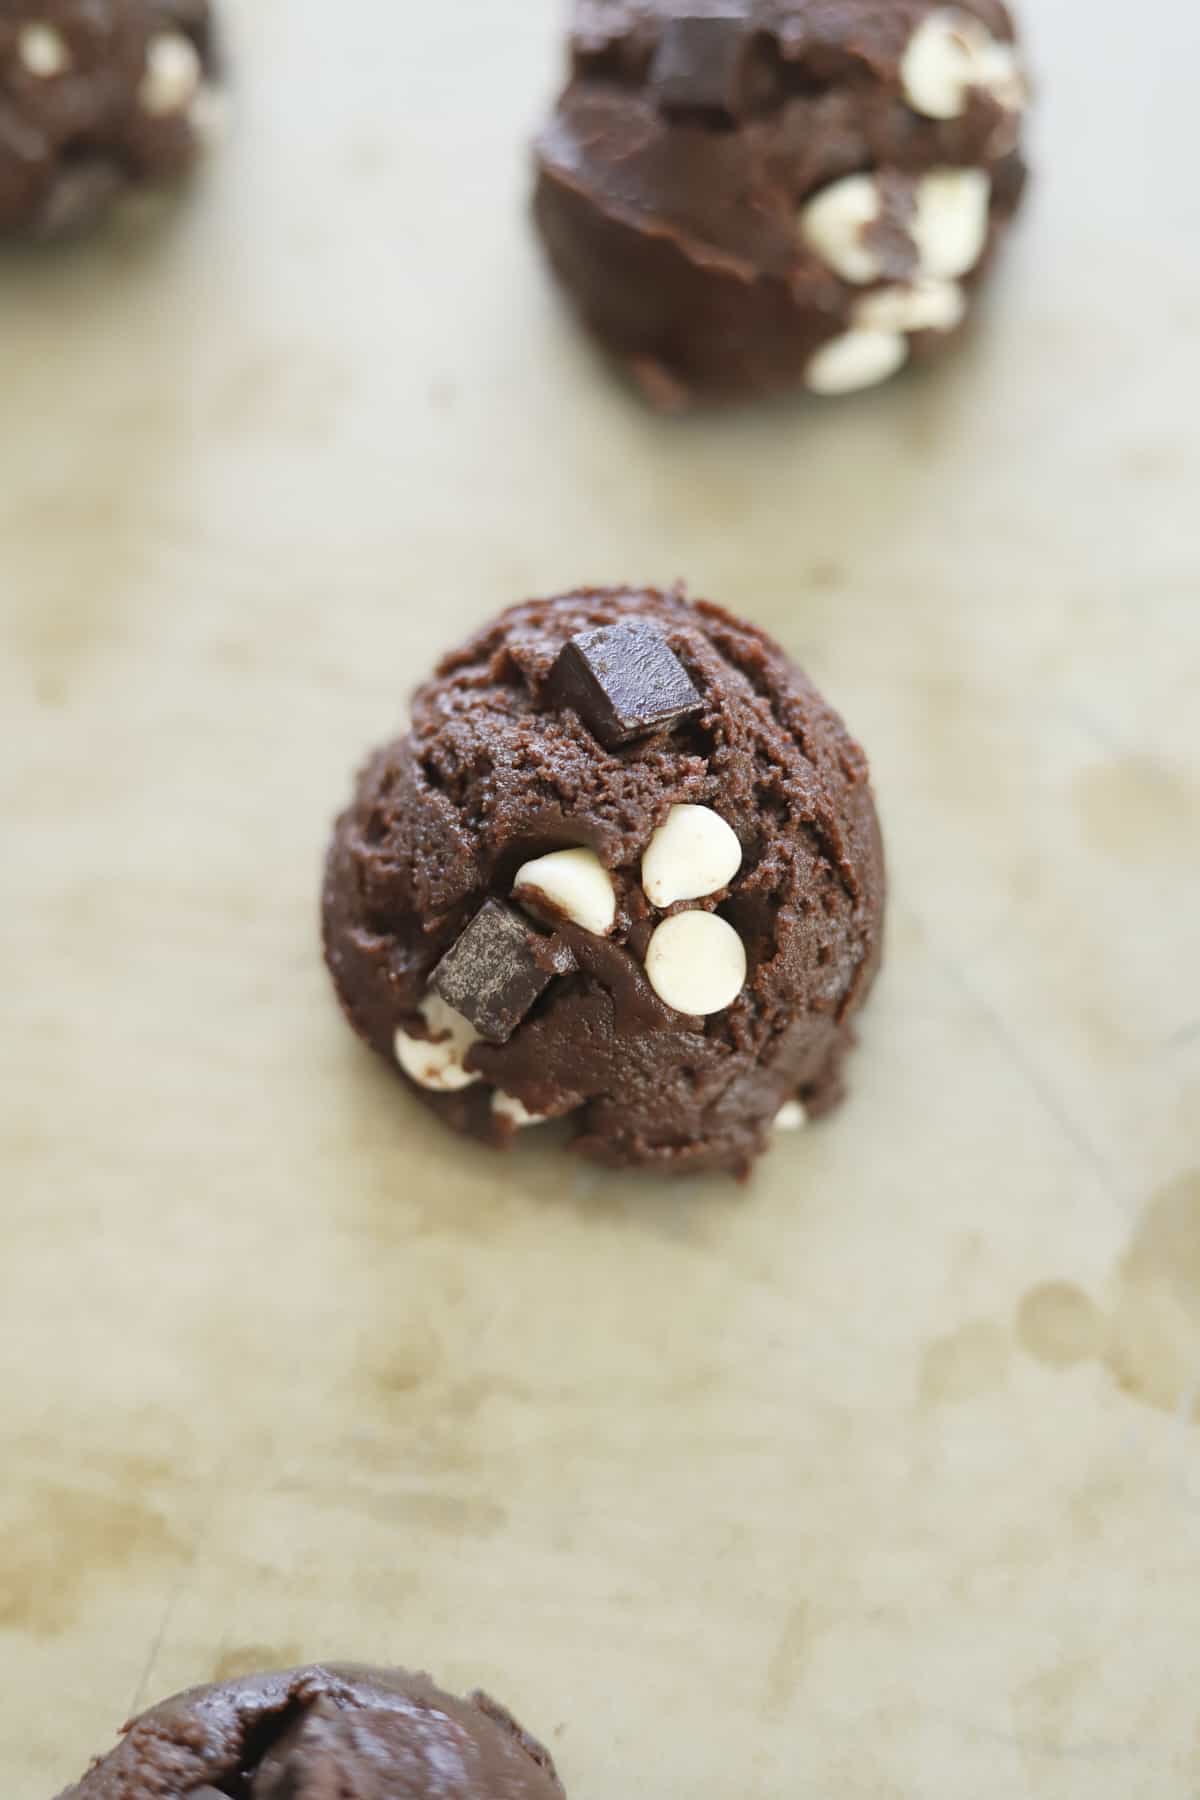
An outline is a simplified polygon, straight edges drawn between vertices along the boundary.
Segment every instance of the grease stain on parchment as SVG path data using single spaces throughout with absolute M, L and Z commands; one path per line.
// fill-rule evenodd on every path
M 1078 1287 L 1066 1282 L 1048 1282 L 1026 1294 L 1017 1314 L 1017 1336 L 1024 1349 L 1045 1365 L 1062 1369 L 1091 1359 L 1103 1362 L 1122 1391 L 1154 1408 L 1200 1423 L 1200 1171 L 1192 1171 L 1153 1195 L 1139 1221 L 1130 1246 L 1114 1272 L 1107 1313 Z
M 414 1313 L 401 1324 L 390 1325 L 386 1331 L 380 1331 L 360 1350 L 355 1369 L 355 1383 L 375 1405 L 390 1409 L 394 1403 L 413 1395 L 435 1381 L 444 1364 L 445 1354 L 440 1335 L 429 1316 Z
M 967 1323 L 951 1334 L 934 1341 L 924 1351 L 920 1373 L 920 1399 L 927 1406 L 964 1403 L 1001 1388 L 1006 1380 L 1010 1351 L 1009 1337 L 1002 1327 L 988 1320 L 975 1320 Z
M 787 1711 L 799 1686 L 805 1657 L 811 1634 L 811 1624 L 808 1606 L 802 1602 L 791 1607 L 781 1629 L 768 1663 L 763 1704 L 764 1716 L 779 1717 Z
M 1067 1282 L 1053 1282 L 1040 1285 L 1025 1296 L 1017 1313 L 1017 1340 L 1037 1360 L 1051 1367 L 1068 1368 L 1101 1355 L 1105 1344 L 1106 1324 L 1100 1309 L 1083 1290 Z
M 0 1526 L 0 1630 L 20 1631 L 36 1637 L 54 1637 L 72 1627 L 93 1581 L 111 1579 L 126 1570 L 174 1560 L 186 1548 L 160 1513 L 149 1504 L 139 1487 L 107 1494 L 55 1484 L 42 1486 L 24 1502 L 16 1518 Z
M 506 1507 L 481 1494 L 463 1493 L 433 1486 L 390 1485 L 382 1481 L 363 1482 L 344 1472 L 335 1483 L 323 1479 L 283 1479 L 274 1491 L 288 1498 L 297 1498 L 330 1511 L 369 1520 L 390 1529 L 426 1532 L 455 1538 L 472 1537 L 485 1539 L 501 1531 L 509 1521 Z
M 1169 1185 L 1153 1198 L 1116 1276 L 1108 1362 L 1119 1385 L 1129 1394 L 1165 1411 L 1178 1412 L 1183 1406 L 1191 1418 L 1200 1420 L 1200 1174 L 1198 1170 Z
M 1075 785 L 1075 804 L 1085 838 L 1094 849 L 1122 861 L 1140 863 L 1193 850 L 1200 799 L 1188 778 L 1165 763 L 1143 754 L 1118 757 L 1083 770 Z

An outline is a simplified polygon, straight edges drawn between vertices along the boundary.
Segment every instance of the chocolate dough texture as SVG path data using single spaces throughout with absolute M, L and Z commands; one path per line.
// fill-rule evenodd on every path
M 58 1800 L 562 1800 L 563 1791 L 549 1755 L 504 1709 L 481 1693 L 462 1700 L 440 1691 L 426 1675 L 336 1664 L 265 1674 L 187 1692 L 155 1707 L 126 1727 L 122 1742 Z
M 1019 206 L 1026 174 L 1018 144 L 1029 89 L 1009 12 L 1001 0 L 886 0 L 575 0 L 568 86 L 537 143 L 536 217 L 554 268 L 594 336 L 627 370 L 653 404 L 665 410 L 804 387 L 821 395 L 842 394 L 884 381 L 912 359 L 935 356 L 958 335 L 1001 235 Z
M 718 1170 L 745 1175 L 776 1133 L 826 1111 L 842 1096 L 841 1067 L 879 962 L 885 883 L 880 835 L 864 754 L 807 679 L 763 631 L 681 591 L 590 589 L 515 606 L 447 657 L 413 701 L 411 730 L 372 756 L 332 837 L 323 896 L 325 955 L 346 1015 L 365 1041 L 404 1072 L 417 1095 L 452 1128 L 502 1148 L 520 1128 L 564 1118 L 576 1150 L 604 1164 L 673 1173 Z
M 0 237 L 57 238 L 95 224 L 124 195 L 163 190 L 188 171 L 220 122 L 217 51 L 209 0 L 24 0 L 24 4 L 0 6 Z

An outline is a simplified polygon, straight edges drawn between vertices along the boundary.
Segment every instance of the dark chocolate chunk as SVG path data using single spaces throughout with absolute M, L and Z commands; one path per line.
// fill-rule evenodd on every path
M 545 694 L 551 705 L 572 708 L 591 732 L 609 749 L 615 749 L 640 737 L 670 727 L 701 710 L 704 701 L 684 667 L 659 632 L 642 621 L 622 622 L 577 634 L 564 645 L 547 680 Z
M 744 10 L 741 14 L 701 14 L 672 19 L 667 23 L 652 65 L 649 82 L 663 111 L 688 111 L 717 112 L 735 123 L 743 106 L 748 40 Z
M 536 932 L 521 914 L 495 900 L 488 900 L 438 965 L 431 978 L 432 985 L 447 1004 L 467 1019 L 486 1041 L 500 1045 L 508 1041 L 552 979 L 576 966 L 571 952 L 560 942 Z

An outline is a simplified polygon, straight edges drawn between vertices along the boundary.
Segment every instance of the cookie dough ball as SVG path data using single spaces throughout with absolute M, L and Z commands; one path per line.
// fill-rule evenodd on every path
M 101 217 L 121 195 L 163 188 L 188 170 L 220 119 L 215 43 L 209 0 L 14 0 L 0 9 L 0 236 L 58 237 L 82 229 Z
M 415 698 L 411 731 L 372 757 L 332 838 L 324 894 L 325 953 L 344 1009 L 355 1028 L 450 1126 L 499 1147 L 543 1120 L 567 1119 L 576 1149 L 601 1162 L 673 1172 L 713 1169 L 745 1174 L 780 1126 L 796 1126 L 840 1097 L 840 1069 L 879 959 L 885 876 L 865 756 L 808 680 L 761 631 L 681 592 L 587 590 L 514 607 L 447 658 Z
M 232 1795 L 249 1800 L 389 1800 L 563 1800 L 551 1757 L 504 1709 L 481 1693 L 462 1700 L 439 1690 L 427 1676 L 350 1666 L 317 1666 L 195 1689 L 159 1705 L 126 1727 L 122 1743 L 58 1800 L 219 1800 Z
M 889 0 L 575 0 L 571 82 L 538 144 L 537 216 L 553 265 L 600 343 L 622 361 L 653 403 L 665 409 L 792 388 L 833 396 L 883 382 L 910 360 L 939 353 L 961 326 L 999 238 L 1018 206 L 1026 174 L 1017 145 L 1028 88 L 1004 0 Z

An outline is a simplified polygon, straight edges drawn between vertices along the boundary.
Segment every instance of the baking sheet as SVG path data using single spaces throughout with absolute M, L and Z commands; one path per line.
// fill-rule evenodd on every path
M 135 1707 L 186 1684 L 260 1665 L 334 1656 L 413 1662 L 496 1691 L 553 1744 L 572 1798 L 833 1795 L 840 1800 L 1185 1800 L 1200 1785 L 1200 1040 L 1198 850 L 1200 220 L 1194 171 L 1195 14 L 1181 3 L 1027 5 L 1045 95 L 1034 135 L 1040 181 L 979 335 L 954 365 L 852 402 L 664 424 L 609 383 L 550 292 L 525 223 L 525 137 L 555 79 L 557 6 L 243 0 L 229 9 L 240 80 L 237 133 L 201 191 L 164 233 L 5 262 L 0 277 L 0 526 L 5 1065 L 1 1088 L 0 1739 L 8 1800 L 49 1800 Z M 314 911 L 323 839 L 361 753 L 396 726 L 406 694 L 441 648 L 511 599 L 584 581 L 677 578 L 774 629 L 843 710 L 872 755 L 894 873 L 889 956 L 840 1116 L 780 1148 L 748 1191 L 717 1181 L 667 1190 L 577 1167 L 535 1139 L 504 1160 L 447 1139 L 345 1032 L 319 964 Z

